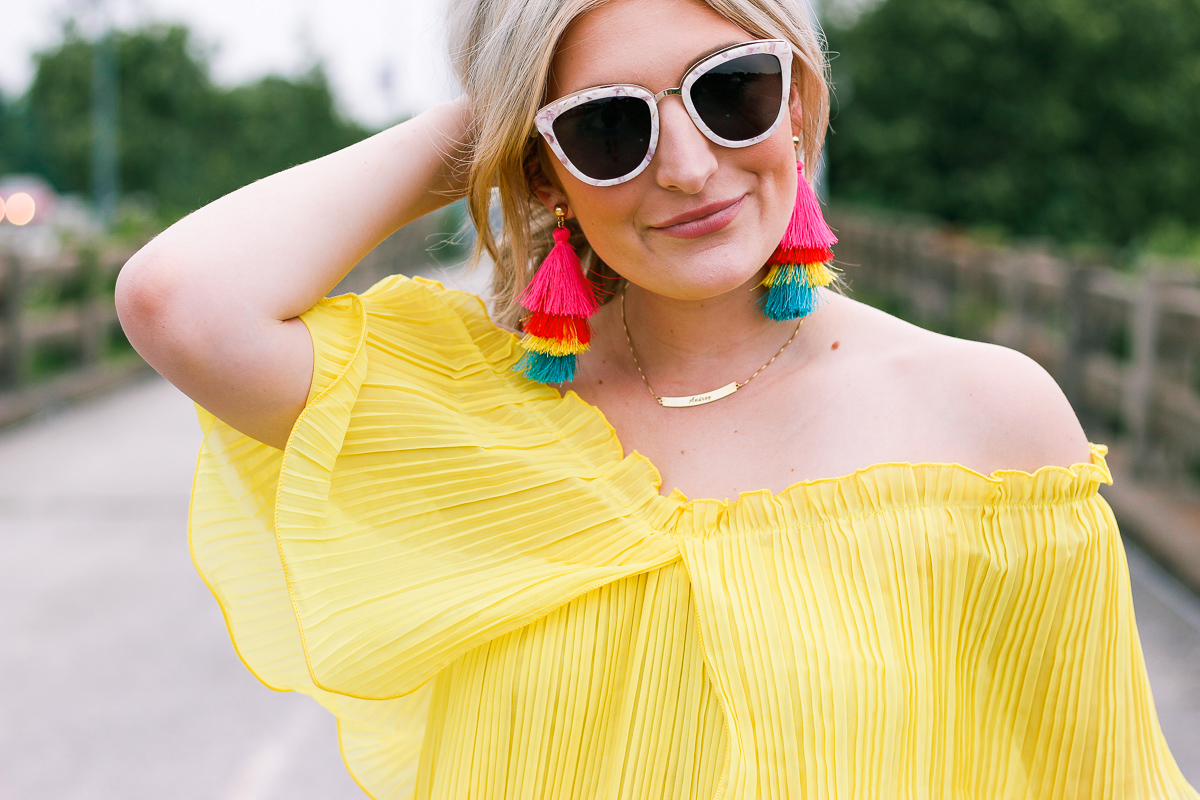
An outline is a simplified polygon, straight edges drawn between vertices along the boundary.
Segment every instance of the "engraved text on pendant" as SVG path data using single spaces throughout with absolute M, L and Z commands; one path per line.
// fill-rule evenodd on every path
M 659 398 L 660 404 L 664 407 L 679 408 L 703 405 L 726 397 L 734 393 L 741 386 L 736 382 L 732 382 L 724 386 L 706 393 L 691 396 L 673 397 L 664 396 Z

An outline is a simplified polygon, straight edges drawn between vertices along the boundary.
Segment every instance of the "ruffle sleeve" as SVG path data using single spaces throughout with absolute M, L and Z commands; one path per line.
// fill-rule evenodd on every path
M 413 777 L 396 765 L 416 763 L 397 755 L 420 746 L 425 685 L 458 656 L 540 617 L 595 587 L 665 565 L 680 556 L 672 540 L 655 534 L 619 491 L 621 467 L 605 431 L 572 431 L 572 406 L 547 387 L 534 388 L 510 368 L 517 358 L 513 336 L 491 324 L 479 299 L 424 280 L 392 276 L 365 293 L 325 299 L 301 316 L 313 339 L 315 362 L 311 393 L 283 451 L 245 437 L 197 405 L 204 436 L 192 492 L 189 531 L 194 563 L 222 608 L 235 647 L 248 668 L 269 687 L 310 693 L 339 716 L 344 751 L 357 778 L 370 771 L 374 796 L 390 796 Z

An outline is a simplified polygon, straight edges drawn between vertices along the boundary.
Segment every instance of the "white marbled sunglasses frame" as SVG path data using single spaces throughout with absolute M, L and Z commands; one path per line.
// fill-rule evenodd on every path
M 780 39 L 763 39 L 731 46 L 704 57 L 688 68 L 678 86 L 656 93 L 636 84 L 614 84 L 588 88 L 571 94 L 543 106 L 535 115 L 535 126 L 564 167 L 580 180 L 592 186 L 612 186 L 628 181 L 640 174 L 650 163 L 656 151 L 659 135 L 658 101 L 669 95 L 679 95 L 689 115 L 699 130 L 714 143 L 731 148 L 746 147 L 765 140 L 776 130 L 788 107 L 790 93 L 792 48 L 788 41 Z M 651 129 L 647 153 L 637 167 L 627 174 L 611 179 L 597 179 L 584 174 L 573 164 L 560 145 L 553 129 L 554 121 L 566 111 L 593 100 L 624 96 L 636 97 L 645 101 L 650 109 Z M 779 111 L 768 129 L 760 135 L 746 140 L 727 140 L 715 134 L 703 120 L 692 103 L 690 88 L 711 68 L 740 57 L 764 53 L 776 56 L 781 65 L 782 87 Z

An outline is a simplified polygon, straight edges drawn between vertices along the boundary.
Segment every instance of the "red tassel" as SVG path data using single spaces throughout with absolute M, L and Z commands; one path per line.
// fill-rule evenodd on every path
M 771 259 L 772 263 L 805 265 L 827 263 L 833 259 L 833 252 L 828 248 L 784 249 L 781 244 L 776 250 Z
M 589 317 L 598 307 L 593 288 L 584 275 L 582 264 L 569 242 L 570 231 L 563 226 L 553 231 L 555 244 L 521 296 L 519 303 L 528 310 L 550 315 L 585 318 Z
M 777 263 L 801 264 L 826 262 L 832 258 L 832 252 L 828 249 L 837 242 L 837 238 L 826 223 L 821 212 L 819 202 L 811 186 L 805 177 L 802 163 L 797 161 L 798 177 L 797 196 L 791 219 L 777 252 L 785 257 L 772 259 Z M 799 251 L 818 251 L 825 257 L 807 258 L 808 254 Z M 806 257 L 794 259 L 790 257 L 793 252 Z
M 590 344 L 591 336 L 590 327 L 586 320 L 578 317 L 567 317 L 555 315 L 549 315 L 542 312 L 532 312 L 526 320 L 523 326 L 523 332 L 536 336 L 557 341 L 577 341 L 582 344 Z

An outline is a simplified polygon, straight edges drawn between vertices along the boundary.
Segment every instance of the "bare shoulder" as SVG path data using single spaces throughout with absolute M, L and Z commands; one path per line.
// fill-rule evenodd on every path
M 1068 467 L 1077 463 L 1091 461 L 1088 439 L 1070 403 L 1053 377 L 1039 364 L 1027 355 L 1003 346 L 929 334 L 944 353 L 948 366 L 945 377 L 947 389 L 962 398 L 965 414 L 959 421 L 971 425 L 979 437 L 980 457 L 1006 468 L 1032 472 L 1042 466 L 1053 465 Z
M 1013 349 L 989 343 L 960 339 L 932 332 L 846 298 L 840 298 L 847 311 L 876 348 L 878 373 L 896 398 L 907 407 L 923 440 L 937 443 L 955 458 L 939 458 L 934 460 L 955 460 L 987 474 L 996 469 L 1019 469 L 1030 473 L 1047 464 L 1066 467 L 1091 460 L 1088 438 L 1066 396 L 1051 375 L 1033 359 Z

